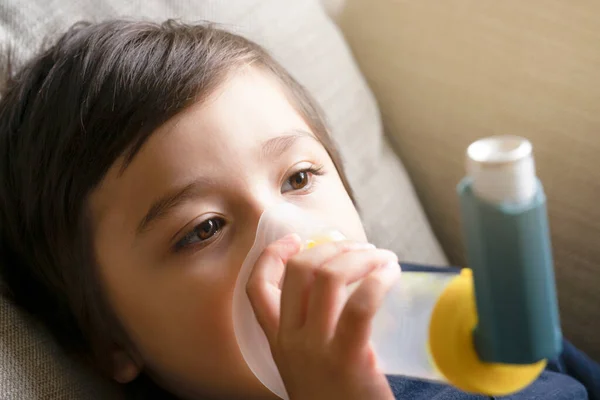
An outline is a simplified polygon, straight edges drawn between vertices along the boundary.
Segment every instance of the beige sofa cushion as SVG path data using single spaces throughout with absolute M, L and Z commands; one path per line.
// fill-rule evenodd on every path
M 115 399 L 114 386 L 86 373 L 78 366 L 68 359 L 52 340 L 44 333 L 42 328 L 25 316 L 15 310 L 14 306 L 0 298 L 0 399 L 6 400 L 43 399 L 81 399 L 98 400 Z
M 464 263 L 459 226 L 455 185 L 463 175 L 464 150 L 471 141 L 483 136 L 499 134 L 518 134 L 532 139 L 540 177 L 547 191 L 563 325 L 565 335 L 600 361 L 600 321 L 598 308 L 600 301 L 600 119 L 600 3 L 591 1 L 573 2 L 553 0 L 509 0 L 497 1 L 451 0 L 446 1 L 346 0 L 346 6 L 339 18 L 340 24 L 368 81 L 378 100 L 386 129 L 409 172 L 436 233 L 451 261 L 458 264 Z
M 264 45 L 304 84 L 312 91 L 325 110 L 335 139 L 340 145 L 351 183 L 355 189 L 365 224 L 373 242 L 397 251 L 402 259 L 443 265 L 446 261 L 421 209 L 403 167 L 383 136 L 377 107 L 337 28 L 329 19 L 316 0 L 285 2 L 278 0 L 256 0 L 188 1 L 148 0 L 142 3 L 117 0 L 82 0 L 75 2 L 38 0 L 25 3 L 20 0 L 4 0 L 0 21 L 0 47 L 9 43 L 17 46 L 16 54 L 19 59 L 28 58 L 47 34 L 60 32 L 76 21 L 82 19 L 100 19 L 117 16 L 144 16 L 160 20 L 170 17 L 183 17 L 187 20 L 213 20 L 244 34 Z M 23 322 L 14 307 L 0 298 L 0 399 L 53 399 L 90 398 L 91 394 L 81 395 L 84 383 L 64 371 L 72 371 L 72 366 L 66 364 L 38 327 Z

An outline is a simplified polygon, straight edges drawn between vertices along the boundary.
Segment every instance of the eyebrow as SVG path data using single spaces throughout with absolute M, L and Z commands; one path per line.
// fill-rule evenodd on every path
M 288 150 L 296 143 L 298 139 L 307 137 L 318 141 L 315 136 L 310 133 L 306 131 L 300 130 L 293 130 L 286 134 L 272 138 L 264 142 L 261 149 L 261 156 L 266 159 L 275 156 L 279 155 L 283 153 Z
M 193 199 L 200 197 L 207 187 L 214 185 L 214 182 L 211 182 L 205 179 L 195 179 L 195 180 L 163 196 L 154 202 L 149 209 L 138 225 L 136 232 L 138 236 L 150 230 L 153 223 L 160 219 L 165 217 L 168 213 L 182 204 Z
M 141 235 L 150 230 L 155 222 L 165 217 L 176 208 L 189 201 L 201 197 L 208 187 L 215 186 L 214 180 L 202 178 L 198 178 L 189 183 L 166 194 L 154 202 L 139 223 L 136 230 L 136 235 Z M 290 149 L 300 138 L 308 137 L 313 139 L 320 143 L 317 138 L 310 133 L 302 130 L 294 130 L 287 133 L 270 139 L 264 142 L 261 147 L 261 158 L 268 158 L 279 155 Z

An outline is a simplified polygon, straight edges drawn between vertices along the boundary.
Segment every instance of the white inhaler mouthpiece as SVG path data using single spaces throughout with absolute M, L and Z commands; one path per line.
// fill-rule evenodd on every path
M 427 380 L 446 381 L 438 371 L 429 352 L 429 330 L 432 313 L 439 297 L 448 285 L 458 275 L 454 273 L 405 272 L 388 293 L 384 302 L 372 321 L 372 330 L 370 340 L 378 362 L 378 366 L 385 374 L 409 376 Z M 291 233 L 297 233 L 304 243 L 344 240 L 343 234 L 323 224 L 293 205 L 285 203 L 266 211 L 259 220 L 255 241 L 240 270 L 233 295 L 233 322 L 235 335 L 242 354 L 248 366 L 263 385 L 284 400 L 289 399 L 285 387 L 271 353 L 268 341 L 255 316 L 246 292 L 246 285 L 252 269 L 258 257 L 269 244 Z

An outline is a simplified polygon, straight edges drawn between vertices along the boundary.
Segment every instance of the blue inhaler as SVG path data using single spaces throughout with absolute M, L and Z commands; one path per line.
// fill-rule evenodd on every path
M 554 357 L 560 353 L 562 340 L 556 296 L 551 247 L 546 208 L 546 199 L 542 185 L 536 176 L 531 142 L 511 135 L 483 139 L 472 144 L 467 151 L 468 177 L 464 179 L 458 188 L 469 265 L 473 272 L 478 318 L 478 325 L 474 333 L 475 345 L 482 361 L 510 364 L 527 364 Z
M 471 144 L 467 150 L 467 175 L 458 186 L 464 238 L 466 244 L 468 264 L 472 272 L 477 318 L 477 323 L 472 333 L 474 346 L 478 357 L 483 363 L 529 367 L 545 365 L 545 360 L 556 357 L 561 352 L 562 338 L 560 327 L 545 197 L 542 185 L 536 176 L 531 143 L 525 139 L 513 136 L 499 136 L 482 139 Z

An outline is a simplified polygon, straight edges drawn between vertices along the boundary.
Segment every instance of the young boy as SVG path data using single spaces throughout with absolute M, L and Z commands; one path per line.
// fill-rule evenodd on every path
M 310 399 L 477 398 L 447 387 L 385 376 L 377 369 L 368 339 L 371 320 L 385 293 L 399 275 L 396 255 L 368 245 L 338 156 L 315 102 L 262 48 L 246 39 L 206 25 L 192 26 L 170 22 L 160 25 L 144 22 L 110 21 L 101 24 L 77 24 L 54 45 L 26 65 L 9 83 L 0 103 L 0 236 L 2 273 L 16 302 L 43 321 L 67 350 L 106 375 L 132 387 L 131 392 L 141 398 L 173 396 L 188 399 L 273 398 L 246 366 L 233 335 L 230 301 L 238 270 L 253 242 L 257 222 L 263 210 L 280 202 L 291 202 L 318 218 L 324 218 L 345 233 L 349 241 L 323 245 L 301 252 L 298 238 L 292 235 L 270 245 L 257 262 L 247 290 L 291 399 Z M 584 399 L 595 390 L 587 373 L 577 377 L 582 383 L 566 375 L 547 372 L 522 397 Z M 363 281 L 346 303 L 341 296 L 347 283 Z M 270 274 L 287 268 L 280 288 Z M 584 366 L 580 361 L 557 367 Z

